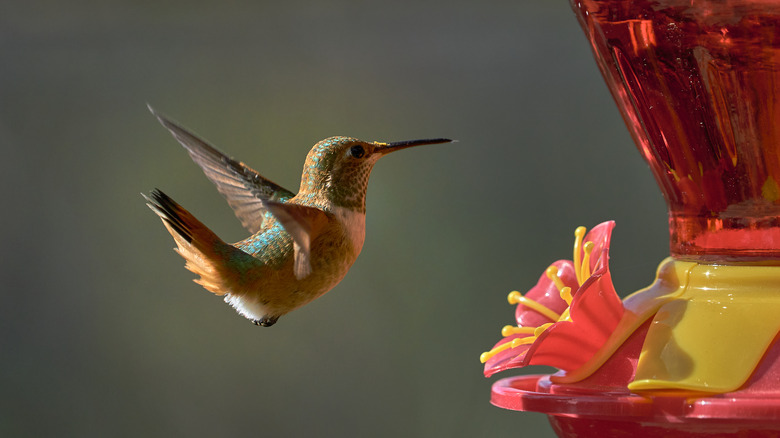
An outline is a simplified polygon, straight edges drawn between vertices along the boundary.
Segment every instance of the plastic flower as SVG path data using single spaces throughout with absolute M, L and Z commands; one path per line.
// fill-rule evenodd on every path
M 480 358 L 485 365 L 484 373 L 488 377 L 503 370 L 531 365 L 548 365 L 567 371 L 576 370 L 595 354 L 608 338 L 622 317 L 623 305 L 612 284 L 608 261 L 609 242 L 615 223 L 610 221 L 598 225 L 586 234 L 585 226 L 575 229 L 574 260 L 561 260 L 552 264 L 540 278 L 537 284 L 524 295 L 516 291 L 511 292 L 508 297 L 509 304 L 517 304 L 516 314 L 517 326 L 504 326 L 502 330 L 503 339 L 489 351 L 482 354 Z

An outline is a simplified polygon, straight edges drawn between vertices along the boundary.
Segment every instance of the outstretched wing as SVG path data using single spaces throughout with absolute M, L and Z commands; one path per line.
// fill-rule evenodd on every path
M 187 151 L 196 164 L 200 166 L 206 175 L 216 186 L 219 192 L 224 196 L 243 226 L 253 234 L 261 229 L 267 210 L 262 201 L 267 200 L 282 202 L 294 197 L 294 193 L 261 176 L 254 170 L 244 164 L 229 157 L 185 129 L 157 113 L 150 105 L 149 110 Z

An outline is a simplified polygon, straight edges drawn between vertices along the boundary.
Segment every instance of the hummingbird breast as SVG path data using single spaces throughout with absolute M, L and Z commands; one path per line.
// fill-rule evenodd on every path
M 365 214 L 344 207 L 331 207 L 330 212 L 333 216 L 328 226 L 312 241 L 311 250 L 312 273 L 307 277 L 299 280 L 299 285 L 306 285 L 314 299 L 333 288 L 342 280 L 357 258 L 362 249 L 365 238 Z
M 258 319 L 264 316 L 280 316 L 306 304 L 330 290 L 342 280 L 360 253 L 365 239 L 365 214 L 344 207 L 334 207 L 329 210 L 332 216 L 328 224 L 311 242 L 311 259 L 312 271 L 307 277 L 299 279 L 293 274 L 294 258 L 294 247 L 292 238 L 277 223 L 265 231 L 235 245 L 252 256 L 256 262 L 252 268 L 246 269 L 237 281 L 226 300 L 242 314 L 251 319 Z
M 346 231 L 347 238 L 355 254 L 355 259 L 361 251 L 365 240 L 365 213 L 348 208 L 342 207 L 333 207 L 332 212 L 336 218 L 342 225 Z

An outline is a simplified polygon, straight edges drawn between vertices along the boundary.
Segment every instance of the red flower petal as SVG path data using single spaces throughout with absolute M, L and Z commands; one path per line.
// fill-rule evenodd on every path
M 484 372 L 485 377 L 489 377 L 494 374 L 508 369 L 522 367 L 521 363 L 525 357 L 525 353 L 529 350 L 532 344 L 526 344 L 520 346 L 502 351 L 491 358 L 485 363 Z M 506 337 L 500 341 L 493 347 L 494 349 L 507 342 L 511 342 L 515 339 L 528 337 L 532 335 L 514 335 Z
M 579 288 L 573 263 L 565 259 L 552 264 L 558 269 L 558 275 L 565 286 L 573 288 L 572 303 L 569 309 L 569 319 L 555 321 L 533 309 L 522 304 L 517 305 L 516 318 L 520 327 L 536 327 L 548 323 L 553 323 L 531 343 L 499 351 L 486 362 L 484 372 L 488 376 L 507 369 L 535 365 L 549 365 L 568 371 L 575 370 L 592 357 L 605 342 L 619 322 L 623 313 L 623 306 L 613 287 L 608 261 L 611 233 L 615 223 L 611 221 L 597 225 L 584 237 L 583 242 L 592 242 L 593 247 L 587 261 L 588 272 L 593 272 L 584 282 Z M 525 296 L 561 314 L 566 308 L 566 303 L 560 296 L 558 288 L 545 272 L 536 284 Z M 493 350 L 516 339 L 534 336 L 529 334 L 507 336 L 497 343 Z M 586 254 L 580 245 L 579 260 L 585 260 Z
M 545 272 L 541 276 L 536 285 L 525 294 L 526 297 L 539 303 L 559 314 L 561 314 L 569 305 L 560 297 L 560 293 L 554 282 L 549 278 Z M 555 321 L 533 309 L 529 308 L 523 304 L 519 304 L 516 309 L 516 318 L 518 326 L 527 327 L 536 327 L 540 325 Z M 558 269 L 558 274 L 565 285 L 572 288 L 572 291 L 576 291 L 578 287 L 574 267 L 571 261 L 567 260 L 559 260 L 552 264 Z
M 608 266 L 605 266 L 591 277 L 574 296 L 570 312 L 570 321 L 559 321 L 542 333 L 525 355 L 525 365 L 535 365 L 540 364 L 552 366 L 563 370 L 570 371 L 577 369 L 590 359 L 606 341 L 622 317 L 624 308 L 613 287 Z
M 590 256 L 589 265 L 590 272 L 594 273 L 604 266 L 608 264 L 608 253 L 612 231 L 615 225 L 615 221 L 606 221 L 592 228 L 584 237 L 583 242 L 594 242 L 594 247 Z
M 560 297 L 560 293 L 554 282 L 545 273 L 540 276 L 536 285 L 525 294 L 526 297 L 543 305 L 556 313 L 561 314 L 569 305 Z M 486 377 L 506 369 L 520 367 L 531 344 L 526 344 L 499 352 L 486 362 L 484 370 Z M 516 310 L 517 325 L 521 327 L 537 327 L 544 324 L 556 322 L 547 316 L 522 304 L 518 304 Z M 558 275 L 566 286 L 577 289 L 577 282 L 573 264 L 568 260 L 560 260 L 552 264 L 558 269 Z M 527 338 L 532 334 L 506 336 L 496 344 L 493 349 L 519 338 Z

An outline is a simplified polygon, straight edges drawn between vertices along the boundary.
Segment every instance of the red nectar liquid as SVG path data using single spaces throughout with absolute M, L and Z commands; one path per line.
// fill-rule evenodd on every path
M 599 66 L 639 150 L 651 168 L 669 207 L 671 253 L 676 258 L 713 261 L 780 261 L 780 1 L 756 0 L 638 0 L 572 0 L 572 4 L 591 43 Z

